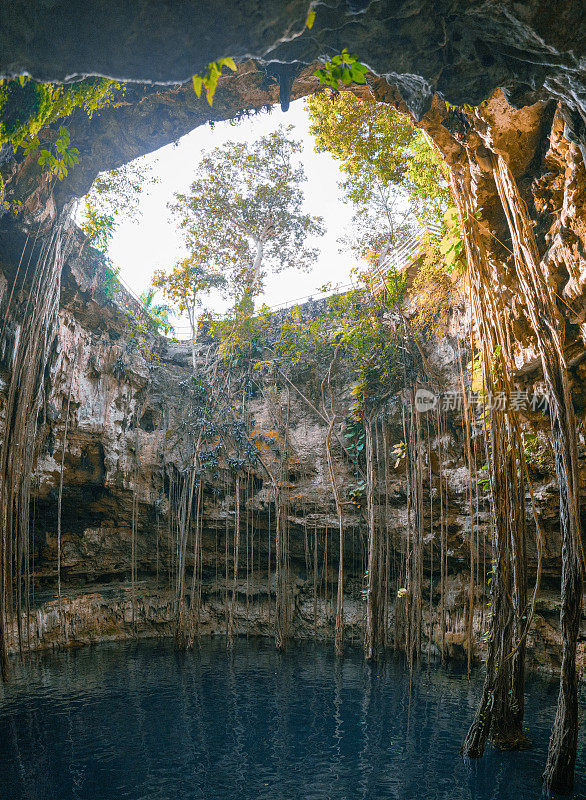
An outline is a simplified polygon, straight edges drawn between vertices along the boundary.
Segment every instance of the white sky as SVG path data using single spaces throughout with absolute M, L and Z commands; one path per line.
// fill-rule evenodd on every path
M 291 104 L 290 110 L 285 114 L 276 106 L 271 113 L 245 119 L 236 126 L 225 122 L 202 126 L 183 137 L 177 145 L 169 145 L 143 159 L 154 164 L 154 172 L 161 180 L 141 195 L 140 208 L 142 214 L 138 223 L 122 222 L 116 231 L 110 245 L 108 254 L 115 265 L 119 266 L 122 279 L 137 295 L 148 288 L 155 268 L 169 269 L 179 258 L 186 256 L 179 231 L 172 220 L 167 204 L 176 192 L 186 192 L 193 179 L 195 169 L 203 153 L 228 141 L 252 141 L 273 130 L 280 124 L 294 125 L 294 137 L 303 143 L 302 160 L 308 180 L 304 187 L 305 200 L 304 211 L 323 216 L 326 235 L 307 242 L 320 249 L 319 258 L 310 274 L 290 271 L 267 276 L 265 293 L 257 302 L 273 306 L 317 293 L 317 288 L 328 282 L 343 284 L 349 283 L 350 268 L 357 263 L 351 254 L 339 252 L 338 238 L 346 232 L 352 217 L 352 207 L 342 202 L 338 182 L 341 176 L 337 163 L 329 154 L 317 154 L 314 150 L 314 138 L 308 133 L 309 123 L 302 99 Z M 206 304 L 215 310 L 223 310 L 225 303 L 211 300 Z M 181 328 L 185 323 L 176 319 L 176 328 Z

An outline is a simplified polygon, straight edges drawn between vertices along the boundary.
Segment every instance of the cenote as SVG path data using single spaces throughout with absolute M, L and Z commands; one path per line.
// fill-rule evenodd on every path
M 134 0 L 0 0 L 0 800 L 162 800 L 166 798 L 497 800 L 586 795 L 584 741 L 586 511 L 586 15 L 584 0 Z
M 242 798 L 246 800 L 274 800 L 278 798 L 413 800 L 535 800 L 542 796 L 538 767 L 543 760 L 556 699 L 555 683 L 534 679 L 528 682 L 529 696 L 525 719 L 534 747 L 519 753 L 504 753 L 490 748 L 482 760 L 465 762 L 457 753 L 482 687 L 479 674 L 468 680 L 463 670 L 423 666 L 410 674 L 402 658 L 392 658 L 375 665 L 366 664 L 359 650 L 352 650 L 341 660 L 326 645 L 305 643 L 279 654 L 268 641 L 237 639 L 231 653 L 220 636 L 187 653 L 178 653 L 169 641 L 104 644 L 81 650 L 28 658 L 14 669 L 14 680 L 2 690 L 0 709 L 0 783 L 3 800 L 112 800 L 117 799 L 148 800 Z M 586 797 L 584 735 L 582 726 L 573 798 Z

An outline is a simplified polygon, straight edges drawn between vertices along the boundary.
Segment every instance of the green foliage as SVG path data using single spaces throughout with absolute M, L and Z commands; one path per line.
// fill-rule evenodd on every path
M 87 200 L 83 211 L 83 215 L 80 222 L 80 227 L 87 236 L 88 243 L 105 253 L 115 230 L 115 219 L 114 214 L 102 213 L 95 207 L 91 201 Z
M 416 129 L 409 145 L 408 161 L 404 179 L 404 184 L 414 215 L 423 226 L 434 225 L 443 218 L 447 210 L 453 202 L 453 198 L 449 184 L 449 171 L 446 163 L 434 148 L 424 131 Z
M 127 306 L 126 315 L 126 325 L 128 341 L 127 348 L 129 352 L 134 350 L 138 352 L 146 361 L 151 362 L 158 358 L 153 349 L 153 341 L 148 326 L 145 324 L 143 316 L 135 307 Z
M 484 489 L 485 492 L 490 492 L 491 484 L 489 468 L 488 464 L 484 464 L 481 468 L 481 471 L 485 473 L 481 478 L 477 480 L 477 484 Z
M 289 268 L 306 269 L 314 262 L 317 252 L 305 244 L 309 236 L 323 233 L 321 219 L 303 213 L 302 185 L 305 180 L 304 168 L 294 159 L 301 149 L 301 144 L 290 138 L 291 128 L 280 128 L 252 143 L 228 142 L 203 156 L 187 194 L 175 194 L 175 201 L 170 207 L 176 216 L 192 261 L 203 265 L 207 271 L 224 274 L 237 305 L 246 295 L 250 301 L 261 291 L 266 268 L 276 272 Z
M 164 295 L 176 305 L 180 313 L 187 313 L 192 333 L 192 340 L 194 340 L 197 332 L 197 310 L 202 302 L 202 297 L 213 289 L 222 288 L 225 284 L 225 278 L 217 271 L 208 269 L 197 261 L 187 258 L 175 265 L 169 274 L 160 269 L 154 273 L 152 283 L 154 289 L 161 289 Z
M 472 392 L 479 393 L 483 392 L 484 386 L 482 365 L 483 363 L 482 353 L 478 353 L 467 365 L 467 369 L 470 370 L 470 388 Z
M 140 295 L 140 299 L 144 307 L 152 321 L 155 328 L 158 332 L 162 331 L 165 336 L 174 333 L 174 329 L 170 322 L 170 317 L 173 313 L 171 306 L 163 304 L 155 304 L 154 301 L 156 294 L 156 289 L 151 286 L 148 290 Z
M 331 87 L 337 91 L 340 83 L 347 85 L 352 83 L 365 84 L 365 75 L 368 70 L 366 66 L 358 61 L 358 57 L 354 54 L 350 54 L 345 47 L 340 54 L 335 56 L 321 68 L 317 69 L 313 74 L 319 79 L 319 83 Z
M 42 128 L 46 127 L 58 120 L 69 116 L 77 108 L 83 109 L 90 118 L 98 110 L 108 105 L 113 104 L 116 90 L 122 88 L 118 82 L 103 78 L 87 78 L 70 84 L 56 85 L 21 78 L 0 83 L 0 143 L 9 142 L 15 151 L 19 147 L 24 147 L 27 152 L 32 152 L 39 144 L 38 136 Z
M 359 290 L 327 298 L 319 314 L 306 316 L 300 307 L 293 308 L 280 324 L 275 344 L 275 350 L 278 355 L 282 356 L 289 366 L 301 365 L 314 367 L 329 362 L 342 337 L 355 323 L 360 305 L 364 303 L 364 293 Z
M 208 314 L 202 316 L 209 326 L 210 335 L 215 339 L 219 340 L 218 354 L 220 358 L 234 364 L 252 361 L 254 369 L 271 368 L 275 365 L 275 361 L 270 359 L 262 359 L 267 344 L 271 341 L 270 312 L 267 306 L 263 306 L 257 314 L 253 314 L 253 309 L 245 303 L 241 303 L 236 310 L 236 314 L 223 319 Z
M 462 231 L 459 222 L 459 216 L 456 208 L 450 207 L 445 212 L 444 217 L 445 229 L 440 245 L 440 252 L 444 257 L 444 263 L 446 268 L 451 271 L 458 266 L 463 266 L 465 255 L 465 250 Z
M 436 336 L 441 337 L 451 309 L 457 297 L 458 291 L 458 279 L 461 274 L 445 264 L 445 257 L 441 252 L 443 240 L 438 240 L 427 233 L 422 237 L 422 246 L 423 254 L 417 268 L 417 272 L 412 282 L 411 295 L 414 300 L 414 314 L 411 322 L 415 333 L 422 335 L 429 335 L 433 332 Z
M 104 275 L 102 279 L 101 287 L 105 295 L 110 299 L 114 299 L 116 290 L 119 286 L 118 276 L 120 271 L 119 267 L 107 263 L 104 268 Z
M 399 333 L 385 322 L 385 315 L 403 299 L 404 281 L 398 281 L 395 290 L 389 290 L 383 301 L 372 308 L 370 292 L 362 288 L 330 297 L 320 302 L 319 308 L 296 307 L 274 315 L 264 308 L 260 314 L 253 314 L 251 307 L 226 319 L 206 318 L 210 336 L 218 342 L 218 353 L 228 365 L 253 366 L 253 373 L 273 376 L 277 380 L 279 374 L 293 380 L 299 377 L 299 371 L 324 379 L 329 365 L 335 360 L 337 366 L 353 383 L 348 409 L 346 456 L 356 465 L 363 456 L 364 444 L 363 415 L 381 407 L 387 397 L 399 388 L 402 378 L 402 366 L 399 351 Z
M 51 121 L 70 116 L 76 108 L 82 109 L 91 120 L 94 113 L 108 106 L 116 106 L 115 100 L 117 91 L 123 88 L 118 81 L 97 77 L 90 77 L 70 84 L 53 87 L 51 93 L 51 101 L 52 107 L 49 119 Z
M 482 108 L 489 104 L 487 100 L 480 102 L 478 107 L 468 104 L 464 104 L 461 106 L 456 105 L 444 100 L 445 105 L 448 112 L 463 112 L 472 113 L 478 108 Z
M 48 84 L 37 83 L 32 81 L 22 83 L 18 80 L 4 82 L 0 87 L 0 142 L 12 144 L 14 151 L 26 141 L 36 137 L 41 127 L 48 123 L 52 108 L 52 86 Z
M 361 256 L 371 250 L 381 252 L 386 245 L 395 243 L 419 224 L 440 223 L 450 197 L 446 167 L 422 132 L 415 129 L 408 118 L 385 104 L 365 101 L 348 92 L 336 94 L 325 92 L 307 99 L 306 103 L 317 152 L 330 152 L 339 162 L 345 178 L 341 185 L 345 199 L 356 207 L 355 231 L 343 241 Z
M 317 152 L 328 152 L 340 162 L 340 167 L 348 180 L 342 185 L 349 200 L 356 203 L 366 195 L 366 200 L 370 200 L 377 191 L 377 186 L 399 185 L 408 167 L 409 147 L 415 134 L 414 129 L 408 119 L 386 104 L 370 102 L 358 98 L 350 92 L 343 92 L 337 95 L 324 92 L 307 98 L 306 105 L 310 121 L 310 132 L 315 138 L 315 148 Z
M 289 318 L 281 324 L 274 345 L 274 352 L 279 356 L 281 369 L 290 369 L 298 365 L 317 370 L 330 363 L 336 351 L 341 369 L 345 369 L 354 379 L 351 391 L 352 398 L 349 409 L 354 420 L 358 423 L 365 414 L 380 406 L 382 400 L 398 386 L 402 375 L 398 353 L 398 334 L 385 323 L 384 316 L 386 311 L 401 302 L 404 284 L 400 281 L 397 286 L 398 296 L 391 289 L 384 302 L 373 308 L 368 294 L 362 288 L 329 298 L 321 312 L 304 317 L 301 309 L 293 309 Z
M 202 88 L 206 88 L 206 97 L 210 106 L 212 106 L 214 95 L 217 87 L 218 81 L 222 74 L 222 67 L 225 66 L 236 72 L 236 66 L 232 58 L 228 57 L 214 62 L 210 62 L 203 76 L 196 74 L 192 77 L 193 88 L 198 98 L 201 96 Z
M 71 147 L 69 131 L 64 126 L 60 126 L 59 131 L 59 137 L 52 145 L 50 150 L 46 149 L 41 150 L 38 162 L 41 167 L 45 170 L 56 176 L 59 180 L 63 180 L 68 174 L 68 169 L 79 163 L 79 151 L 76 147 Z
M 538 473 L 543 473 L 547 471 L 548 465 L 548 460 L 551 456 L 551 446 L 547 438 L 539 434 L 533 434 L 523 433 L 523 447 L 525 459 L 528 467 Z
M 357 463 L 359 458 L 365 447 L 365 434 L 363 426 L 355 418 L 351 417 L 347 422 L 344 435 L 346 442 L 345 450 L 351 461 Z M 357 488 L 363 491 L 365 486 L 361 483 Z
M 61 124 L 58 136 L 55 140 L 52 130 L 47 130 L 52 123 L 70 116 L 74 110 L 80 108 L 91 118 L 94 113 L 107 105 L 114 104 L 115 94 L 121 87 L 118 82 L 103 78 L 87 78 L 70 84 L 56 85 L 30 80 L 23 75 L 14 80 L 0 80 L 0 146 L 8 142 L 16 152 L 21 146 L 27 156 L 35 154 L 41 145 L 41 137 L 46 144 L 40 152 L 37 164 L 60 180 L 65 178 L 72 167 L 79 163 L 79 150 L 72 146 L 68 129 Z M 19 210 L 13 206 L 13 213 Z
M 361 502 L 365 497 L 366 487 L 366 482 L 363 480 L 359 480 L 356 484 L 352 485 L 348 488 L 347 494 L 349 501 L 353 503 L 353 505 L 359 506 Z
M 117 169 L 98 174 L 88 193 L 83 199 L 78 219 L 80 226 L 88 238 L 88 243 L 106 253 L 113 235 L 120 222 L 124 219 L 135 221 L 139 218 L 139 199 L 145 187 L 157 183 L 159 179 L 152 176 L 152 167 L 140 158 Z
M 223 284 L 223 278 L 219 273 L 208 272 L 200 263 L 187 259 L 177 263 L 170 273 L 159 270 L 154 273 L 153 280 L 153 287 L 161 289 L 166 296 L 177 304 L 179 312 L 183 313 L 190 308 L 196 308 L 201 302 L 200 296 L 214 288 L 220 288 Z

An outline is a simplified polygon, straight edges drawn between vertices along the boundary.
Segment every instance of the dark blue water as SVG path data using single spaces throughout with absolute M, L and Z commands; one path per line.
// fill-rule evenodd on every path
M 358 651 L 338 663 L 328 646 L 297 645 L 281 656 L 268 641 L 238 641 L 231 657 L 220 640 L 204 641 L 200 651 L 179 656 L 168 642 L 107 645 L 55 655 L 35 657 L 17 667 L 12 684 L 0 692 L 0 799 L 5 800 L 188 800 L 203 798 L 207 800 L 371 800 L 521 800 L 542 798 L 540 781 L 557 691 L 554 683 L 530 682 L 526 719 L 535 749 L 522 753 L 504 754 L 489 750 L 483 760 L 467 766 L 457 754 L 479 695 L 481 675 L 469 683 L 460 671 L 433 668 L 417 672 L 410 678 L 399 659 L 374 668 L 366 667 Z M 584 736 L 583 729 L 575 798 L 586 798 Z

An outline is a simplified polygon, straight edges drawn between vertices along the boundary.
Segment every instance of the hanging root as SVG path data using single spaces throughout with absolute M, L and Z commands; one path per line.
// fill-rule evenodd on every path
M 525 627 L 523 621 L 527 611 L 526 564 L 526 537 L 523 445 L 519 427 L 509 403 L 509 410 L 490 406 L 489 472 L 492 498 L 493 571 L 491 593 L 492 613 L 488 635 L 488 651 L 485 681 L 480 705 L 462 747 L 464 755 L 475 758 L 482 756 L 488 737 L 502 749 L 516 749 L 527 744 L 522 728 L 525 661 Z M 475 219 L 466 205 L 464 190 L 458 192 L 454 186 L 454 195 L 460 200 L 459 211 L 467 254 L 472 305 L 482 344 L 484 385 L 488 394 L 510 397 L 512 386 L 511 376 L 514 365 L 510 344 L 509 318 L 501 296 L 494 291 L 489 262 L 482 241 L 470 220 Z M 471 644 L 471 607 L 469 607 L 469 648 Z M 473 551 L 471 547 L 471 573 L 473 569 Z
M 556 305 L 554 288 L 541 275 L 539 254 L 532 225 L 514 179 L 504 159 L 500 155 L 494 167 L 495 181 L 507 219 L 512 240 L 517 275 L 525 298 L 525 305 L 537 342 L 545 381 L 549 394 L 549 407 L 552 441 L 560 498 L 560 524 L 562 536 L 562 578 L 560 619 L 563 649 L 558 704 L 550 741 L 544 780 L 547 788 L 553 791 L 569 792 L 573 785 L 578 733 L 578 688 L 576 663 L 577 641 L 583 598 L 583 559 L 580 525 L 580 510 L 575 417 L 563 345 L 565 323 Z
M 64 233 L 69 217 L 69 209 L 65 209 L 55 222 L 38 255 L 33 244 L 29 262 L 36 257 L 34 271 L 28 282 L 24 276 L 20 289 L 23 308 L 20 318 L 20 332 L 13 356 L 13 364 L 4 411 L 4 424 L 0 454 L 0 504 L 2 511 L 2 536 L 0 550 L 0 668 L 3 678 L 7 678 L 8 666 L 6 634 L 8 621 L 16 611 L 19 640 L 21 645 L 21 610 L 20 606 L 22 562 L 28 546 L 31 477 L 34 463 L 38 416 L 43 396 L 42 389 L 44 376 L 56 328 L 62 268 L 70 242 Z M 16 589 L 17 600 L 15 609 L 14 594 Z

